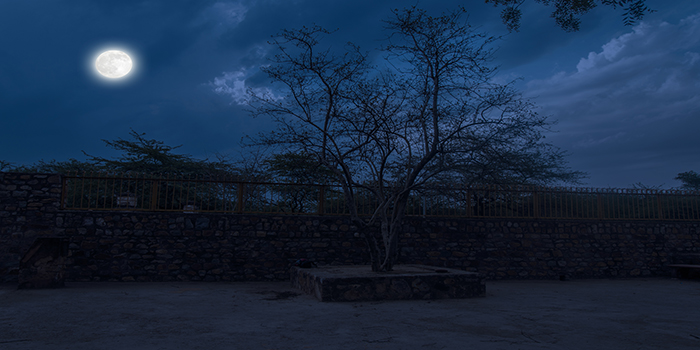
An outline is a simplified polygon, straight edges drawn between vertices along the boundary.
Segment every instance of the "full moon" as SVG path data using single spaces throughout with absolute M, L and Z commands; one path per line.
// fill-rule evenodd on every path
M 125 52 L 118 50 L 109 50 L 100 54 L 95 61 L 95 67 L 98 73 L 99 73 L 105 77 L 112 79 L 122 78 L 130 72 L 133 66 L 132 59 Z

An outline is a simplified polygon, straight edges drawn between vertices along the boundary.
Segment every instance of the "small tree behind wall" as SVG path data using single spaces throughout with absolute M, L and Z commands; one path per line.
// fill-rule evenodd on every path
M 432 185 L 465 180 L 463 176 L 471 169 L 502 169 L 506 163 L 510 172 L 525 172 L 543 167 L 555 171 L 554 175 L 562 179 L 575 180 L 583 174 L 562 168 L 561 151 L 540 142 L 547 123 L 509 84 L 503 85 L 493 82 L 494 69 L 487 66 L 492 51 L 486 47 L 496 39 L 476 33 L 462 20 L 463 10 L 432 18 L 420 9 L 412 8 L 394 12 L 394 16 L 385 23 L 389 36 L 382 52 L 385 56 L 385 67 L 371 67 L 367 54 L 350 43 L 342 53 L 319 47 L 322 37 L 331 33 L 319 27 L 283 31 L 272 43 L 280 50 L 271 65 L 263 69 L 275 83 L 286 91 L 285 97 L 252 94 L 251 111 L 254 116 L 272 116 L 280 128 L 258 138 L 256 144 L 282 146 L 287 150 L 308 156 L 334 174 L 334 180 L 340 184 L 352 220 L 366 241 L 373 271 L 391 271 L 398 257 L 398 241 L 411 192 Z M 359 216 L 356 197 L 369 195 L 373 198 L 374 207 L 371 216 Z M 517 163 L 516 158 L 531 160 Z

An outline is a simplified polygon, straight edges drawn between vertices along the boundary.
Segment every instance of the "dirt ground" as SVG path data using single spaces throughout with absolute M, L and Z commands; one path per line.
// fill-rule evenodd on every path
M 72 349 L 277 349 L 635 349 L 700 349 L 700 281 L 689 280 L 640 278 L 625 280 L 516 281 L 486 282 L 487 297 L 454 300 L 323 303 L 294 289 L 286 282 L 194 283 L 67 283 L 66 288 L 49 290 L 16 290 L 16 284 L 0 284 L 0 350 Z

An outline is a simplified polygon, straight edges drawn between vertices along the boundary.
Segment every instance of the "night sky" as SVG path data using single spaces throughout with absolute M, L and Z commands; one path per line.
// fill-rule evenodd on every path
M 274 126 L 268 120 L 251 118 L 244 110 L 245 88 L 266 89 L 265 78 L 258 69 L 274 51 L 267 41 L 281 30 L 316 24 L 339 31 L 327 42 L 339 45 L 351 40 L 366 50 L 378 49 L 384 36 L 382 20 L 391 17 L 391 10 L 416 4 L 408 1 L 250 0 L 235 1 L 35 0 L 1 0 L 0 5 L 0 159 L 18 165 L 53 160 L 86 159 L 82 152 L 111 159 L 121 154 L 106 147 L 102 140 L 130 139 L 129 128 L 171 146 L 184 145 L 173 152 L 214 161 L 216 153 L 239 157 L 241 136 L 257 134 Z M 470 23 L 490 35 L 502 35 L 493 63 L 502 67 L 496 79 L 509 80 L 522 76 L 516 87 L 541 108 L 539 112 L 558 122 L 545 140 L 570 153 L 567 166 L 590 174 L 584 181 L 587 187 L 630 187 L 635 183 L 666 188 L 681 186 L 674 178 L 679 173 L 700 168 L 700 0 L 646 0 L 649 7 L 658 10 L 633 27 L 622 25 L 622 11 L 600 6 L 582 18 L 581 31 L 567 34 L 548 16 L 552 9 L 533 2 L 524 5 L 521 31 L 509 34 L 499 18 L 500 9 L 479 0 L 441 0 L 417 2 L 433 16 L 463 5 L 470 13 Z M 120 84 L 108 84 L 97 77 L 92 66 L 97 53 L 110 48 L 121 48 L 133 56 L 135 69 Z

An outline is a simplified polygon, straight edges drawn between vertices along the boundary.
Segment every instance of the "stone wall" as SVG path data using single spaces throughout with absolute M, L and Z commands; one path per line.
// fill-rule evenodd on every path
M 671 276 L 674 272 L 665 265 L 679 262 L 686 263 L 695 258 L 700 251 L 700 222 L 645 221 L 626 221 L 620 220 L 598 221 L 583 220 L 483 219 L 476 220 L 443 218 L 432 220 L 409 219 L 400 245 L 404 259 L 415 263 L 456 268 L 484 273 L 489 279 L 513 279 L 592 278 L 650 276 Z
M 0 280 L 15 281 L 20 258 L 37 237 L 62 237 L 69 240 L 70 255 L 67 265 L 66 281 L 167 281 L 176 280 L 199 281 L 288 280 L 291 263 L 300 258 L 313 259 L 321 265 L 363 264 L 369 262 L 363 240 L 355 235 L 355 228 L 345 216 L 295 216 L 169 212 L 59 210 L 61 177 L 53 174 L 0 173 Z M 406 220 L 400 242 L 400 262 L 455 268 L 483 273 L 488 279 L 523 279 L 590 278 L 644 276 L 673 276 L 673 271 L 665 267 L 700 252 L 700 222 L 624 221 L 434 218 L 411 217 Z
M 4 173 L 0 172 L 0 282 L 7 279 L 16 280 L 19 269 L 19 261 L 37 237 L 54 236 L 55 232 L 56 215 L 59 209 L 61 190 L 61 176 L 53 174 L 32 174 Z

